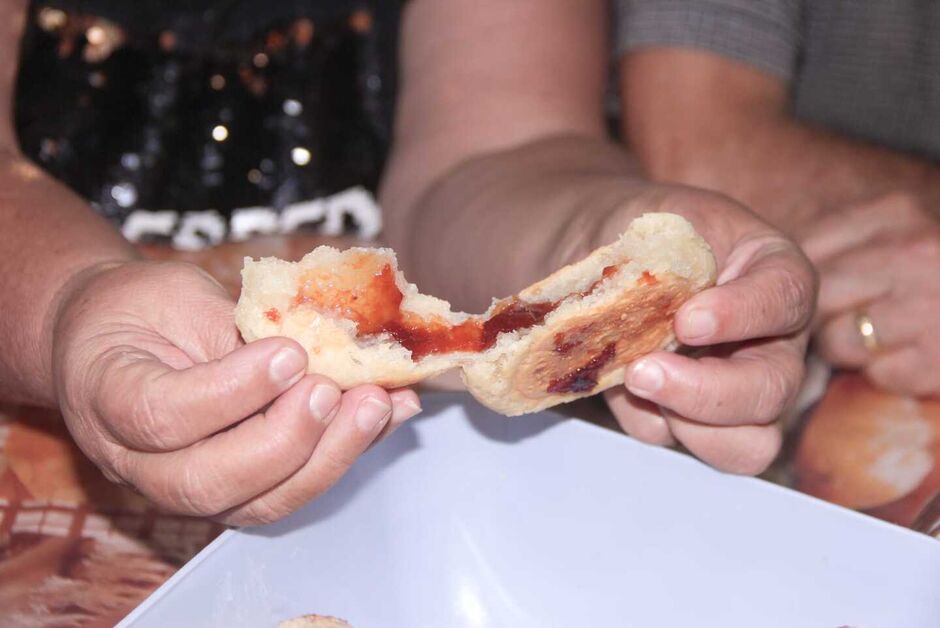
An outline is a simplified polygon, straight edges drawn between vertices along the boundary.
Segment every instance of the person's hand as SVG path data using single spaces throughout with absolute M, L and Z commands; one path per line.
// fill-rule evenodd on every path
M 281 518 L 328 489 L 375 440 L 421 410 L 417 397 L 411 390 L 386 391 L 374 386 L 363 386 L 344 393 L 325 377 L 305 375 L 307 356 L 300 346 L 286 338 L 271 338 L 244 345 L 233 321 L 233 301 L 215 281 L 196 267 L 174 263 L 134 262 L 89 272 L 75 279 L 58 309 L 53 336 L 53 370 L 59 403 L 69 428 L 80 447 L 111 480 L 130 485 L 159 506 L 174 512 L 207 517 L 232 525 L 258 524 Z
M 643 442 L 665 445 L 678 441 L 698 457 L 722 470 L 753 475 L 764 471 L 779 453 L 782 440 L 779 418 L 795 400 L 804 376 L 804 359 L 818 282 L 811 264 L 795 244 L 735 202 L 718 195 L 683 188 L 657 187 L 619 210 L 623 212 L 608 229 L 621 231 L 630 218 L 644 212 L 663 211 L 680 214 L 688 218 L 713 249 L 719 267 L 717 285 L 694 296 L 676 314 L 674 326 L 678 340 L 695 352 L 679 353 L 658 352 L 641 358 L 627 368 L 624 387 L 606 391 L 607 402 L 624 430 Z
M 820 270 L 821 283 L 816 336 L 821 354 L 835 366 L 862 370 L 873 384 L 890 391 L 919 396 L 940 396 L 940 334 L 936 331 L 940 307 L 940 222 L 923 209 L 913 196 L 894 194 L 846 208 L 821 220 L 804 240 L 804 249 Z M 860 328 L 870 324 L 868 343 Z

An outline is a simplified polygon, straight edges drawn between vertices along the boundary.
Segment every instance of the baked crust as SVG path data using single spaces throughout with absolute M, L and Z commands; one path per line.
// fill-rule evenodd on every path
M 236 322 L 247 342 L 270 336 L 287 336 L 299 342 L 310 353 L 309 372 L 329 376 L 344 390 L 367 382 L 389 388 L 407 386 L 458 367 L 470 392 L 483 404 L 506 415 L 524 414 L 593 394 L 622 383 L 625 366 L 643 354 L 676 347 L 671 324 L 675 313 L 691 296 L 715 283 L 715 260 L 707 244 L 684 218 L 671 214 L 647 214 L 633 221 L 616 243 L 598 249 L 581 261 L 563 268 L 511 298 L 497 301 L 480 317 L 452 311 L 445 301 L 421 294 L 399 272 L 395 255 L 391 249 L 350 249 L 344 252 L 321 246 L 295 264 L 269 257 L 258 261 L 247 258 L 243 272 L 243 290 L 236 309 Z M 548 314 L 537 325 L 499 334 L 494 344 L 481 350 L 434 354 L 417 358 L 390 333 L 362 334 L 357 316 L 364 307 L 382 307 L 371 303 L 370 282 L 383 271 L 393 273 L 395 287 L 401 294 L 400 313 L 412 319 L 443 327 L 481 324 L 513 303 L 552 305 Z M 311 307 L 307 293 L 319 301 Z

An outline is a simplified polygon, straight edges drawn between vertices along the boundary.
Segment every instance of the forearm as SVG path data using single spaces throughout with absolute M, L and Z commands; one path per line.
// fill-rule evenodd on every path
M 600 0 L 513 0 L 415 0 L 408 3 L 403 19 L 401 75 L 394 151 L 381 191 L 388 240 L 399 250 L 408 273 L 422 288 L 453 300 L 455 306 L 477 310 L 488 305 L 490 297 L 507 295 L 549 271 L 590 239 L 584 224 L 593 224 L 617 194 L 608 190 L 628 185 L 637 171 L 622 152 L 607 143 L 603 117 L 603 99 L 608 59 L 605 18 L 608 4 Z
M 741 200 L 787 233 L 799 237 L 821 214 L 835 207 L 898 191 L 916 195 L 933 207 L 940 201 L 940 169 L 923 160 L 815 128 L 796 120 L 791 110 L 789 87 L 784 81 L 729 59 L 703 51 L 663 48 L 635 51 L 626 57 L 621 68 L 625 133 L 648 174 L 654 179 L 675 181 L 717 190 Z
M 0 393 L 0 399 L 47 405 L 54 404 L 55 398 L 50 373 L 52 349 L 52 329 L 58 304 L 73 279 L 100 264 L 134 258 L 135 251 L 114 229 L 79 198 L 14 151 L 3 149 L 0 153 L 0 292 Z
M 50 405 L 56 401 L 51 379 L 52 329 L 59 302 L 74 278 L 101 263 L 131 258 L 135 253 L 119 234 L 77 197 L 22 156 L 17 147 L 13 122 L 13 96 L 21 34 L 26 13 L 27 0 L 0 0 L 0 11 L 5 16 L 7 28 L 0 34 L 0 100 L 0 400 Z
M 647 161 L 651 176 L 717 190 L 744 202 L 777 226 L 799 239 L 823 213 L 843 205 L 864 201 L 893 192 L 901 192 L 915 196 L 928 208 L 940 214 L 940 168 L 926 161 L 897 152 L 841 137 L 833 133 L 811 127 L 796 120 L 779 118 L 761 121 L 746 128 L 727 129 L 723 137 L 691 151 L 687 158 L 673 158 L 650 155 Z
M 386 197 L 384 205 L 388 216 L 387 239 L 400 253 L 407 275 L 428 292 L 451 300 L 454 306 L 476 312 L 486 308 L 491 298 L 510 295 L 564 264 L 581 258 L 609 238 L 611 221 L 618 221 L 629 201 L 647 189 L 641 185 L 636 164 L 618 147 L 599 139 L 567 135 L 539 139 L 514 148 L 469 158 L 437 179 L 410 206 L 397 197 Z M 402 155 L 388 173 L 393 188 L 396 177 L 407 178 L 412 161 Z

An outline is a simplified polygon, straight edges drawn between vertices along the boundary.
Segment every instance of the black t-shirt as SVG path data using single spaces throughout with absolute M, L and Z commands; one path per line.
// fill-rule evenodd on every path
M 287 231 L 306 224 L 334 234 L 352 228 L 365 237 L 376 235 L 382 223 L 373 195 L 389 145 L 395 87 L 395 63 L 400 2 L 385 0 L 197 0 L 191 1 L 47 0 L 33 3 L 23 49 L 16 99 L 16 121 L 21 147 L 41 166 L 77 191 L 133 239 L 168 238 L 181 247 L 192 248 L 258 232 Z

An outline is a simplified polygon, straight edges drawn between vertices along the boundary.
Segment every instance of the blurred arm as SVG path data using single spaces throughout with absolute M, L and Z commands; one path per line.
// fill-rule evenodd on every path
M 51 329 L 56 308 L 72 279 L 102 263 L 133 258 L 134 251 L 115 230 L 74 194 L 45 174 L 22 155 L 16 141 L 13 119 L 13 96 L 18 64 L 19 50 L 28 0 L 0 0 L 0 13 L 6 18 L 0 30 L 0 97 L 0 313 L 0 399 L 47 404 L 53 403 L 55 398 L 50 376 L 51 354 Z
M 674 181 L 716 190 L 739 199 L 789 234 L 801 237 L 820 214 L 829 209 L 896 192 L 913 195 L 936 212 L 940 206 L 940 168 L 928 162 L 894 151 L 851 140 L 801 123 L 790 115 L 787 82 L 714 53 L 679 48 L 649 48 L 627 54 L 621 69 L 625 131 L 634 151 L 653 179 Z
M 595 0 L 414 0 L 408 4 L 403 25 L 402 76 L 395 146 L 382 191 L 389 242 L 400 252 L 408 276 L 430 293 L 450 298 L 456 307 L 478 310 L 487 306 L 491 297 L 508 295 L 599 245 L 606 217 L 637 190 L 636 167 L 623 151 L 607 141 L 603 115 L 603 96 L 607 71 L 606 2 Z

